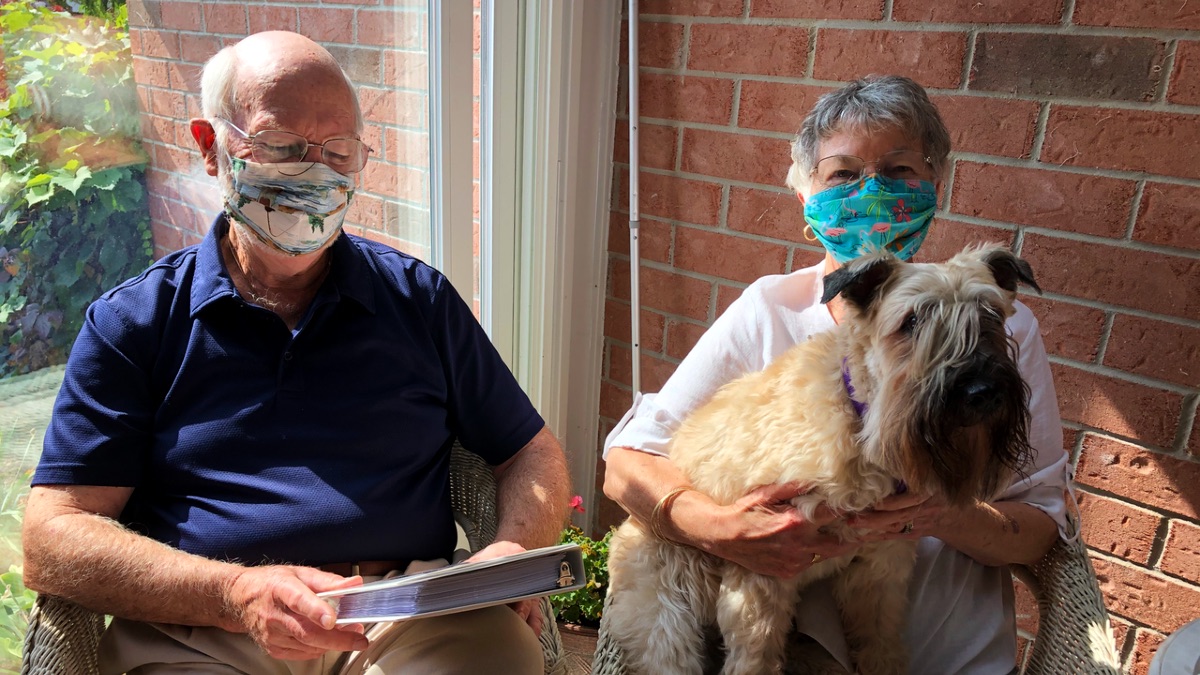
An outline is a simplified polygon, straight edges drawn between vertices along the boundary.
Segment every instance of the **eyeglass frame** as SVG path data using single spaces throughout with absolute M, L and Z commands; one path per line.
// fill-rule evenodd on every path
M 332 167 L 325 159 L 325 146 L 328 142 L 343 140 L 353 140 L 362 145 L 367 150 L 361 167 L 346 173 L 358 173 L 362 171 L 374 150 L 361 139 L 350 137 L 343 137 L 328 139 L 322 143 L 313 143 L 301 134 L 281 129 L 264 129 L 251 135 L 229 120 L 222 117 L 213 118 L 228 125 L 249 142 L 252 155 L 254 154 L 254 138 L 266 132 L 275 132 L 291 134 L 303 140 L 305 144 L 304 150 L 299 156 L 299 162 L 303 162 L 310 148 L 315 147 L 321 148 L 321 155 L 322 163 Z M 270 162 L 274 164 L 283 162 Z
M 938 174 L 930 156 L 924 154 L 914 150 L 897 149 L 884 154 L 872 162 L 868 162 L 864 159 L 855 155 L 845 154 L 835 154 L 820 158 L 813 166 L 809 173 L 810 180 L 815 176 L 821 162 L 836 157 L 847 157 L 856 159 L 862 162 L 863 172 L 856 178 L 847 180 L 843 182 L 830 186 L 826 183 L 827 187 L 835 187 L 849 183 L 871 174 L 866 172 L 866 168 L 869 164 L 878 170 L 879 161 L 888 155 L 901 152 L 912 152 L 920 155 L 923 162 L 930 168 L 931 174 L 931 178 L 936 179 Z

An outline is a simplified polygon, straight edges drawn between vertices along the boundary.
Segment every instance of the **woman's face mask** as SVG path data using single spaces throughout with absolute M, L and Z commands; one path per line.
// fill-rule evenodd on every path
M 805 202 L 804 213 L 806 222 L 825 249 L 829 251 L 840 264 L 866 253 L 887 250 L 904 260 L 910 259 L 924 241 L 937 204 L 936 186 L 926 180 L 898 179 L 872 174 L 854 181 L 816 193 Z
M 260 238 L 282 252 L 291 255 L 300 255 L 317 251 L 340 232 L 353 191 L 353 179 L 321 163 L 296 163 L 260 164 L 244 159 L 230 157 L 232 192 L 225 194 L 225 209 L 229 216 L 252 230 Z

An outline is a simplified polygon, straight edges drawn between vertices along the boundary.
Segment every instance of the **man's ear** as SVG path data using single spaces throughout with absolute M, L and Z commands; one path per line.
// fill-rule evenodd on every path
M 216 137 L 215 130 L 208 120 L 200 118 L 190 120 L 190 130 L 204 160 L 206 171 L 210 176 L 216 176 L 218 172 Z
M 796 194 L 797 198 L 803 207 L 806 203 L 806 199 L 803 193 L 802 193 L 798 191 Z

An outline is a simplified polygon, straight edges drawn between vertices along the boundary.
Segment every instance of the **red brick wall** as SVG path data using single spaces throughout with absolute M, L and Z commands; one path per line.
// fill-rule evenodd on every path
M 427 46 L 425 3 L 384 0 L 261 0 L 249 2 L 129 0 L 130 30 L 137 88 L 142 107 L 143 136 L 152 161 L 147 173 L 155 248 L 158 256 L 201 240 L 221 205 L 214 180 L 206 175 L 189 131 L 188 120 L 200 116 L 199 81 L 201 65 L 217 50 L 253 32 L 276 29 L 298 31 L 321 43 L 335 56 L 356 83 L 367 124 L 363 138 L 375 151 L 361 176 L 346 222 L 347 231 L 365 235 L 428 260 L 429 244 Z
M 1053 366 L 1068 450 L 1076 463 L 1084 530 L 1118 631 L 1118 647 L 1132 672 L 1143 672 L 1163 636 L 1200 613 L 1200 435 L 1193 427 L 1200 390 L 1200 167 L 1190 156 L 1200 139 L 1200 31 L 1200 11 L 1175 0 L 1116 2 L 1105 0 L 642 0 L 640 16 L 642 389 L 656 391 L 710 323 L 758 275 L 793 271 L 821 260 L 821 251 L 803 239 L 801 205 L 782 185 L 790 161 L 788 142 L 818 95 L 860 75 L 890 72 L 911 76 L 928 87 L 952 131 L 956 155 L 947 195 L 922 259 L 942 258 L 969 240 L 1003 240 L 1031 261 L 1046 295 L 1023 297 L 1039 317 Z M 628 409 L 630 395 L 627 119 L 617 120 L 601 410 L 602 434 Z M 601 525 L 620 519 L 619 508 L 601 503 Z

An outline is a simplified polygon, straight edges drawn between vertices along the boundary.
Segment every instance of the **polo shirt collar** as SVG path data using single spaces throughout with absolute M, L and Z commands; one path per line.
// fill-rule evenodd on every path
M 235 297 L 235 287 L 222 259 L 220 251 L 220 239 L 229 227 L 225 214 L 216 217 L 206 236 L 197 247 L 196 264 L 190 297 L 190 315 L 193 319 L 206 306 L 223 298 Z M 355 301 L 370 313 L 375 313 L 374 289 L 370 282 L 370 268 L 362 253 L 346 233 L 342 231 L 330 248 L 333 258 L 329 277 L 317 297 L 333 292 L 335 301 L 344 297 Z

